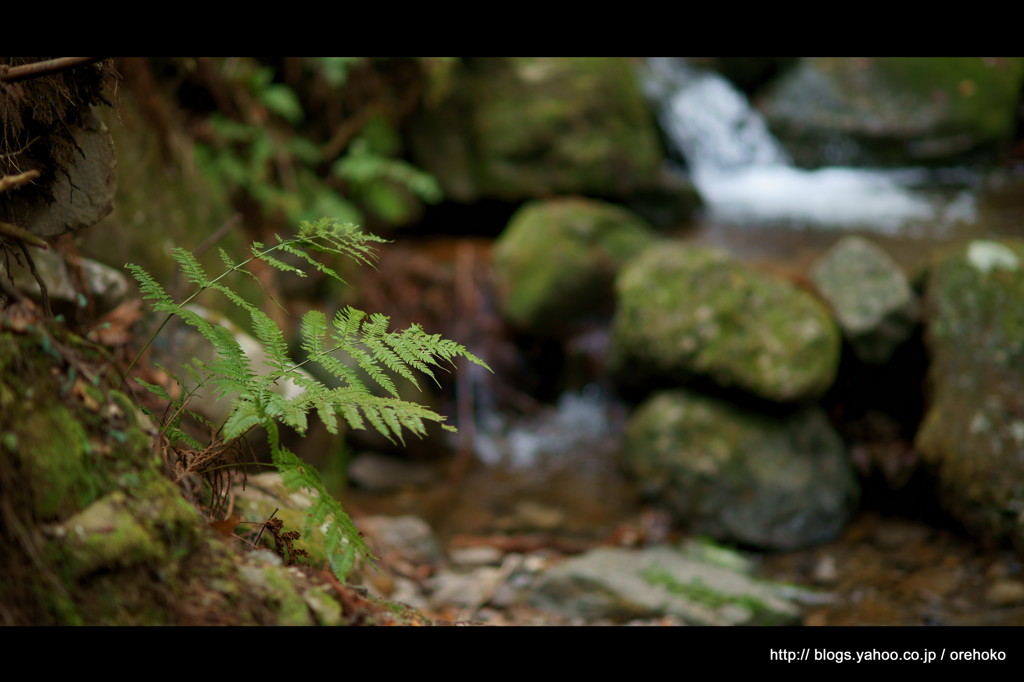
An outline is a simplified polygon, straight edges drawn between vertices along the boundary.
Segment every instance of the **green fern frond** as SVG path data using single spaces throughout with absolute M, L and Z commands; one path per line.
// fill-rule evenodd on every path
M 215 330 L 217 326 L 210 323 L 195 311 L 189 308 L 183 308 L 179 305 L 172 309 L 171 314 L 177 316 L 184 322 L 198 331 L 216 350 L 220 344 L 220 337 Z
M 188 280 L 199 287 L 204 288 L 209 285 L 210 280 L 205 270 L 193 254 L 184 248 L 179 247 L 172 250 L 172 257 L 179 265 L 182 271 Z
M 373 357 L 359 346 L 346 341 L 341 344 L 342 349 L 351 357 L 355 360 L 358 366 L 379 386 L 390 395 L 396 398 L 400 397 L 393 382 L 385 371 L 384 372 Z
M 279 245 L 280 250 L 293 255 L 304 260 L 322 273 L 345 285 L 345 280 L 335 271 L 314 258 L 306 252 L 289 242 L 284 242 Z
M 344 508 L 326 492 L 318 473 L 281 444 L 277 424 L 285 424 L 302 433 L 306 431 L 309 412 L 315 411 L 330 433 L 338 433 L 342 422 L 352 429 L 373 428 L 393 442 L 403 442 L 406 431 L 422 438 L 429 422 L 451 431 L 443 416 L 423 406 L 400 399 L 393 377 L 401 377 L 418 387 L 416 371 L 437 381 L 433 371 L 462 357 L 488 367 L 459 344 L 424 332 L 418 324 L 399 332 L 388 331 L 389 317 L 348 308 L 338 311 L 330 322 L 321 311 L 309 311 L 302 318 L 300 347 L 307 357 L 299 363 L 292 360 L 284 334 L 267 314 L 237 294 L 224 278 L 234 273 L 255 277 L 246 267 L 255 259 L 286 273 L 304 277 L 309 267 L 342 282 L 336 271 L 320 262 L 312 253 L 342 255 L 371 267 L 375 261 L 374 246 L 387 240 L 362 232 L 357 226 L 326 219 L 300 225 L 298 236 L 286 240 L 276 235 L 276 245 L 253 242 L 248 259 L 236 263 L 223 249 L 218 252 L 226 270 L 212 280 L 195 257 L 185 249 L 175 249 L 172 255 L 197 291 L 178 303 L 140 266 L 127 266 L 155 311 L 167 313 L 167 317 L 145 345 L 140 355 L 175 314 L 205 337 L 213 349 L 213 360 L 186 365 L 194 387 L 175 401 L 162 387 L 140 382 L 146 389 L 171 402 L 173 416 L 165 425 L 165 435 L 199 450 L 199 445 L 179 427 L 188 399 L 201 386 L 210 385 L 219 397 L 232 399 L 232 408 L 221 429 L 226 442 L 241 437 L 258 425 L 265 429 L 273 461 L 288 489 L 308 488 L 314 492 L 314 503 L 308 511 L 307 524 L 324 528 L 331 567 L 341 580 L 359 557 L 373 558 Z M 216 291 L 248 315 L 253 335 L 266 355 L 269 370 L 258 373 L 233 333 L 225 327 L 208 321 L 187 305 L 205 290 Z M 306 363 L 317 363 L 338 383 L 332 388 L 301 370 Z M 302 390 L 290 399 L 274 390 L 277 385 L 291 381 Z M 389 395 L 373 395 L 357 371 L 357 367 Z M 290 265 L 276 256 L 277 251 L 294 257 L 300 264 Z M 340 360 L 337 354 L 349 355 L 355 365 Z
M 288 355 L 288 345 L 281 330 L 269 316 L 257 309 L 249 309 L 253 332 L 268 356 L 268 364 L 280 372 L 285 372 L 293 363 Z
M 141 294 L 144 299 L 153 302 L 153 305 L 160 303 L 166 304 L 172 306 L 176 305 L 171 297 L 158 282 L 155 281 L 149 273 L 139 266 L 128 262 L 125 267 L 127 268 L 139 284 Z
M 251 314 L 255 312 L 261 312 L 258 308 L 247 301 L 237 294 L 229 287 L 218 282 L 211 282 L 208 287 L 222 294 L 235 305 Z
M 169 401 L 171 400 L 170 394 L 161 386 L 147 382 L 139 378 L 135 378 L 136 383 L 141 385 L 151 393 L 162 399 Z
M 223 426 L 223 433 L 226 440 L 233 440 L 243 435 L 253 428 L 260 424 L 260 418 L 253 403 L 245 400 L 236 400 L 232 410 Z
M 234 261 L 226 251 L 222 248 L 218 246 L 218 254 L 222 261 L 225 265 L 228 270 L 232 270 L 236 265 Z
M 373 353 L 374 360 L 380 362 L 390 371 L 406 379 L 418 389 L 420 388 L 415 376 L 410 369 L 410 365 L 392 348 L 398 343 L 390 334 L 382 334 L 378 336 L 368 336 L 364 338 L 364 343 Z
M 339 345 L 332 345 L 331 349 L 326 349 L 323 342 L 332 340 L 327 334 L 326 318 L 320 311 L 312 310 L 304 316 L 300 329 L 302 337 L 301 347 L 307 354 L 308 358 L 315 362 L 342 384 L 367 392 L 369 391 L 355 372 L 348 366 L 334 357 L 333 353 L 339 351 Z

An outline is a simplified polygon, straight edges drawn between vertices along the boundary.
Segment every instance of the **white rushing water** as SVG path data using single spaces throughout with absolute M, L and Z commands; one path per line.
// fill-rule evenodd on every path
M 494 412 L 488 414 L 479 428 L 475 446 L 480 460 L 490 465 L 502 465 L 517 469 L 549 470 L 570 467 L 585 467 L 592 464 L 601 464 L 599 454 L 609 454 L 616 446 L 616 440 L 622 416 L 613 402 L 594 384 L 577 393 L 569 392 L 562 394 L 556 406 L 548 407 L 530 416 L 514 418 Z
M 729 82 L 714 72 L 696 69 L 680 58 L 649 58 L 645 84 L 649 95 L 658 103 L 661 126 L 689 165 L 691 178 L 705 200 L 710 220 L 731 223 L 788 223 L 824 227 L 866 227 L 880 232 L 897 233 L 914 222 L 970 218 L 974 211 L 973 198 L 966 193 L 951 203 L 935 199 L 914 188 L 928 180 L 928 173 L 920 168 L 891 171 L 839 167 L 805 170 L 794 167 L 780 143 L 771 134 L 761 116 Z

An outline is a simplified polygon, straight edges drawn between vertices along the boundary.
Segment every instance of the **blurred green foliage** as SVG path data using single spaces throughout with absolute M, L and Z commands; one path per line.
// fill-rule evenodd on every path
M 327 215 L 341 221 L 367 224 L 375 222 L 388 228 L 409 223 L 419 214 L 420 202 L 434 204 L 444 197 L 437 179 L 401 158 L 402 146 L 398 129 L 399 113 L 388 110 L 386 104 L 407 94 L 396 93 L 384 103 L 368 100 L 364 111 L 356 111 L 340 124 L 351 127 L 334 159 L 331 141 L 317 139 L 314 114 L 297 88 L 282 82 L 276 69 L 251 57 L 222 62 L 222 74 L 229 89 L 240 89 L 236 100 L 253 104 L 235 116 L 217 110 L 207 116 L 208 134 L 196 144 L 195 158 L 206 179 L 230 193 L 241 191 L 255 202 L 269 220 L 296 223 Z M 356 68 L 373 72 L 374 59 L 349 57 L 303 58 L 303 70 L 310 80 L 320 79 L 340 99 Z M 432 60 L 420 69 L 425 83 L 440 71 Z

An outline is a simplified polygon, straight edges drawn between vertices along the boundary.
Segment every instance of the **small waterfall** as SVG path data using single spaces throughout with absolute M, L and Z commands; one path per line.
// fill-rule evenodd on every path
M 538 473 L 568 468 L 584 469 L 605 466 L 605 460 L 610 460 L 616 449 L 623 416 L 621 407 L 596 385 L 592 384 L 577 393 L 563 393 L 556 406 L 549 406 L 531 415 L 516 418 L 494 412 L 488 414 L 482 424 L 476 441 L 477 455 L 488 465 L 502 465 L 519 470 L 532 470 Z
M 670 58 L 650 58 L 649 63 L 651 72 L 647 80 L 648 94 L 661 103 L 663 127 L 677 147 L 690 163 L 695 174 L 734 172 L 752 166 L 790 166 L 789 156 L 769 131 L 762 117 L 750 107 L 744 95 L 715 73 L 696 69 L 683 61 Z
M 833 227 L 865 227 L 881 232 L 898 233 L 910 223 L 954 217 L 961 220 L 965 214 L 964 198 L 958 197 L 955 212 L 947 217 L 944 204 L 912 188 L 928 181 L 928 173 L 920 168 L 891 171 L 834 167 L 808 171 L 794 167 L 779 142 L 770 133 L 761 115 L 748 104 L 747 98 L 716 73 L 695 68 L 680 58 L 649 58 L 645 75 L 645 89 L 656 103 L 662 127 L 689 165 L 691 177 L 707 203 L 710 220 L 726 223 L 779 223 Z M 973 215 L 973 203 L 965 213 Z

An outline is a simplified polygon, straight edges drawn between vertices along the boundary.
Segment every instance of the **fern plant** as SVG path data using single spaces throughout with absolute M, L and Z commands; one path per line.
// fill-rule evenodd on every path
M 302 223 L 297 236 L 269 245 L 254 241 L 249 257 L 236 263 L 223 249 L 219 250 L 226 271 L 212 278 L 190 251 L 178 247 L 171 255 L 197 290 L 182 301 L 175 301 L 157 281 L 138 265 L 126 265 L 154 310 L 167 316 L 136 357 L 136 361 L 174 315 L 198 331 L 214 347 L 213 361 L 194 360 L 188 370 L 202 383 L 214 389 L 218 398 L 231 400 L 231 411 L 218 431 L 226 444 L 234 441 L 259 425 L 265 430 L 272 460 L 289 490 L 310 489 L 315 500 L 307 513 L 310 526 L 325 528 L 325 548 L 333 571 L 342 580 L 358 558 L 371 556 L 354 524 L 339 502 L 326 491 L 317 471 L 282 444 L 278 425 L 285 424 L 302 434 L 307 428 L 309 415 L 314 412 L 331 433 L 338 434 L 341 422 L 356 430 L 370 426 L 391 440 L 403 442 L 405 430 L 422 437 L 429 421 L 454 432 L 443 416 L 421 405 L 400 399 L 395 380 L 407 380 L 418 386 L 417 372 L 437 381 L 434 372 L 461 357 L 487 368 L 486 364 L 459 344 L 413 325 L 402 331 L 388 331 L 389 318 L 381 314 L 368 314 L 348 306 L 329 319 L 316 309 L 305 314 L 300 327 L 304 360 L 292 360 L 284 334 L 266 313 L 237 294 L 225 281 L 233 272 L 252 276 L 245 265 L 258 259 L 282 271 L 304 278 L 311 267 L 342 282 L 337 272 L 320 262 L 313 253 L 343 255 L 364 264 L 373 263 L 373 244 L 386 241 L 354 226 L 329 219 Z M 187 305 L 207 289 L 218 292 L 249 315 L 252 331 L 266 353 L 268 372 L 255 368 L 229 329 L 207 321 Z M 338 353 L 349 356 L 388 396 L 377 396 L 354 369 L 339 358 Z M 338 386 L 330 387 L 301 369 L 314 362 L 336 379 Z M 273 389 L 282 381 L 291 381 L 303 391 L 289 398 Z M 165 399 L 170 396 L 163 388 L 139 381 L 141 385 Z M 173 434 L 187 437 L 172 419 Z M 282 260 L 287 253 L 300 266 Z

